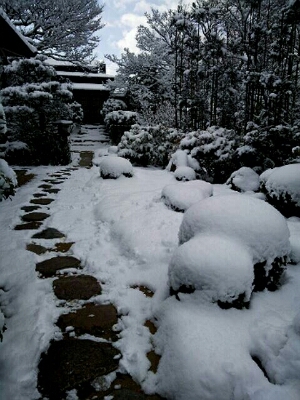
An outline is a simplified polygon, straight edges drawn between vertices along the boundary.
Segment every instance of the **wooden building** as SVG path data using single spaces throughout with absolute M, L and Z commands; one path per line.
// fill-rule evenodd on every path
M 103 104 L 108 98 L 110 94 L 110 89 L 107 83 L 115 78 L 113 77 L 115 76 L 106 74 L 105 64 L 100 64 L 100 72 L 98 67 L 84 68 L 84 67 L 67 62 L 62 62 L 50 59 L 46 63 L 54 67 L 59 77 L 69 80 L 73 85 L 74 100 L 81 104 L 84 112 L 84 123 L 102 123 L 103 119 L 100 112 L 102 109 Z

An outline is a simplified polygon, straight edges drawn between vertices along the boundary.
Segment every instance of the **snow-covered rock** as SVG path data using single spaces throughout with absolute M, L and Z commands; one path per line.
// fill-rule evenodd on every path
M 273 205 L 287 217 L 294 216 L 300 216 L 300 163 L 295 164 L 291 164 L 269 170 L 263 173 L 260 178 L 263 190 L 266 191 L 268 201 Z
M 213 187 L 210 183 L 200 180 L 191 180 L 193 181 L 181 182 L 165 186 L 162 191 L 162 198 L 165 204 L 173 209 L 177 211 L 184 211 L 188 209 L 191 205 L 208 197 L 212 196 L 213 191 Z
M 252 291 L 252 285 L 254 277 L 252 257 L 247 247 L 234 239 L 220 236 L 215 234 L 213 235 L 199 234 L 187 242 L 179 246 L 172 259 L 169 268 L 169 282 L 172 293 L 185 292 L 192 292 L 195 290 L 201 290 L 213 302 L 226 303 L 230 304 L 239 302 L 239 307 L 249 302 Z M 216 247 L 217 251 L 213 251 Z
M 133 169 L 132 165 L 129 160 L 128 160 L 124 158 L 112 155 L 108 155 L 110 156 L 103 157 L 103 159 L 99 162 L 100 172 L 100 176 L 103 178 L 110 178 L 115 179 L 123 175 L 127 177 L 132 177 L 133 175 Z
M 175 178 L 179 181 L 189 181 L 194 180 L 196 179 L 196 175 L 195 170 L 190 167 L 186 166 L 182 166 L 177 168 L 174 174 Z
M 259 179 L 259 175 L 252 169 L 248 167 L 243 167 L 238 170 L 232 173 L 229 179 L 227 180 L 226 185 L 227 185 L 234 190 L 236 190 L 242 192 L 252 191 L 255 192 L 259 189 L 260 184 Z

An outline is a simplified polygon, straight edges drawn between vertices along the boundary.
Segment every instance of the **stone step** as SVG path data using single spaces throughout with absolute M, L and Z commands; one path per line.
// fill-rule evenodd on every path
M 23 224 L 16 225 L 14 228 L 14 230 L 34 230 L 39 228 L 42 224 L 42 222 L 37 221 L 33 221 L 31 222 L 30 222 Z
M 81 261 L 76 258 L 72 256 L 58 256 L 43 261 L 36 264 L 36 271 L 40 273 L 43 277 L 51 277 L 55 276 L 57 272 L 65 269 L 72 268 L 77 268 L 75 269 L 81 268 Z
M 53 202 L 55 200 L 51 198 L 41 198 L 39 199 L 34 199 L 30 200 L 31 205 L 32 204 L 43 205 L 47 205 Z
M 97 279 L 91 276 L 87 275 L 78 275 L 74 276 L 61 277 L 53 281 L 53 286 L 54 292 L 57 298 L 63 300 L 87 300 L 94 296 L 101 294 L 101 287 Z
M 40 212 L 31 212 L 27 214 L 26 214 L 21 217 L 23 221 L 27 222 L 38 221 L 42 221 L 50 217 L 50 215 L 46 213 Z
M 44 230 L 33 235 L 32 238 L 43 239 L 52 239 L 61 238 L 65 237 L 63 233 L 62 233 L 58 230 L 54 228 L 49 227 Z

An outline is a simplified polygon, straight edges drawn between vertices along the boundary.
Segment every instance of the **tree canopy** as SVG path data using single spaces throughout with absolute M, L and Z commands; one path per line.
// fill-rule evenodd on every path
M 93 51 L 99 43 L 99 38 L 96 33 L 104 26 L 101 21 L 103 9 L 103 5 L 99 5 L 97 0 L 33 0 L 0 0 L 0 5 L 4 10 L 13 22 L 37 49 L 41 53 L 47 56 L 62 60 L 75 61 L 82 61 L 91 59 L 93 56 Z

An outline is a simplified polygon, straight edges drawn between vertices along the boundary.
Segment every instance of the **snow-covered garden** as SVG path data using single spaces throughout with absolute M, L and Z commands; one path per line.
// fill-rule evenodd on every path
M 73 245 L 71 254 L 82 260 L 84 272 L 96 277 L 102 285 L 102 294 L 93 298 L 95 303 L 116 305 L 119 317 L 115 330 L 120 332 L 115 345 L 121 352 L 119 371 L 129 373 L 148 395 L 157 393 L 168 399 L 239 400 L 298 399 L 300 391 L 300 316 L 299 312 L 300 258 L 300 215 L 286 218 L 266 201 L 266 195 L 253 185 L 254 174 L 244 170 L 237 172 L 224 185 L 208 183 L 200 180 L 177 181 L 174 172 L 157 168 L 133 167 L 116 155 L 116 147 L 99 149 L 92 169 L 78 169 L 63 183 L 54 203 L 47 224 L 61 230 Z M 36 387 L 37 367 L 40 354 L 46 350 L 52 337 L 60 341 L 62 333 L 54 324 L 60 314 L 65 312 L 63 301 L 55 299 L 51 288 L 53 279 L 39 280 L 33 266 L 36 262 L 49 258 L 48 253 L 38 256 L 25 250 L 33 233 L 27 231 L 12 231 L 22 214 L 20 207 L 28 201 L 32 192 L 49 171 L 55 172 L 59 167 L 31 167 L 36 177 L 31 183 L 19 189 L 14 197 L 1 203 L 1 304 L 4 311 L 6 329 L 1 345 L 1 388 L 4 398 L 23 400 L 38 398 Z M 280 199 L 282 191 L 289 193 L 292 200 L 299 205 L 299 164 L 263 173 L 261 180 L 263 190 Z M 147 354 L 152 351 L 160 356 L 157 372 L 152 370 Z M 150 320 L 158 331 L 152 335 L 145 323 Z M 141 286 L 154 293 L 152 297 L 145 296 Z M 240 192 L 229 188 L 233 182 Z M 288 169 L 288 178 L 283 172 Z

